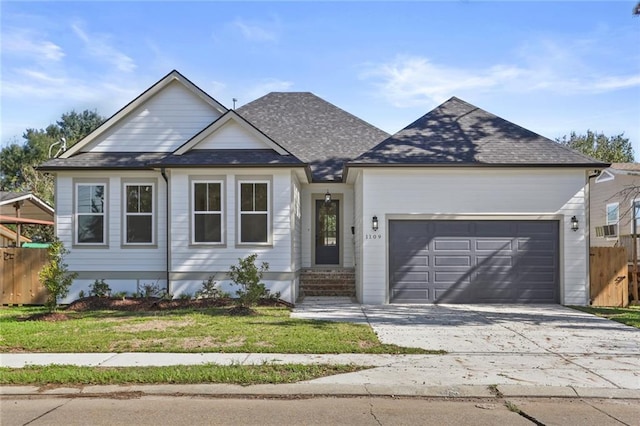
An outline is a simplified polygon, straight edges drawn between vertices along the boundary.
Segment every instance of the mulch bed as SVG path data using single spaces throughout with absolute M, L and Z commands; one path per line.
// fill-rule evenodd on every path
M 90 296 L 75 301 L 58 311 L 33 314 L 19 319 L 21 321 L 45 321 L 49 322 L 62 321 L 70 319 L 66 312 L 83 312 L 101 310 L 107 310 L 137 312 L 162 311 L 189 309 L 227 308 L 227 314 L 231 316 L 247 316 L 257 314 L 255 310 L 248 307 L 236 306 L 233 298 L 201 299 L 177 299 L 171 300 L 156 298 L 117 298 Z M 260 299 L 258 306 L 281 306 L 291 308 L 295 306 L 291 303 L 278 299 Z

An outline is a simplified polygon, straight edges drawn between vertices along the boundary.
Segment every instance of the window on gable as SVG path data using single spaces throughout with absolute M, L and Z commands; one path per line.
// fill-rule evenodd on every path
M 269 219 L 269 182 L 240 182 L 240 207 L 239 211 L 240 239 L 240 243 L 268 243 L 270 230 Z
M 192 229 L 192 243 L 222 243 L 222 207 L 223 203 L 222 196 L 222 183 L 218 181 L 195 181 L 192 187 L 193 212 Z
M 76 244 L 106 244 L 106 239 L 105 207 L 106 195 L 106 186 L 103 184 L 76 184 Z
M 618 234 L 619 210 L 619 203 L 606 204 L 606 224 L 615 226 L 615 233 L 611 235 L 613 236 L 619 235 Z
M 125 189 L 126 202 L 125 223 L 126 228 L 125 232 L 127 244 L 154 244 L 154 230 L 155 226 L 154 221 L 154 186 L 151 184 L 126 184 Z

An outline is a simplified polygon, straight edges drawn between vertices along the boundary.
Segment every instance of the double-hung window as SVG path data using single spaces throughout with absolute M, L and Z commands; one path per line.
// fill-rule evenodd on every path
M 105 215 L 106 195 L 106 184 L 98 183 L 78 183 L 75 187 L 75 211 L 76 215 L 75 219 L 75 243 L 81 245 L 93 245 L 97 244 L 102 245 L 106 244 L 106 219 Z
M 269 209 L 270 201 L 269 181 L 244 181 L 239 183 L 239 229 L 240 243 L 261 244 L 265 244 L 270 242 L 270 213 Z
M 192 181 L 192 193 L 193 211 L 192 224 L 192 244 L 223 244 L 223 200 L 222 181 Z
M 615 232 L 609 236 L 618 236 L 619 208 L 619 203 L 612 203 L 606 205 L 606 225 L 613 225 L 614 230 Z
M 631 233 L 640 233 L 640 200 L 634 200 L 633 203 L 633 220 L 631 224 Z
M 154 185 L 149 183 L 140 184 L 136 183 L 127 183 L 124 187 L 126 208 L 125 213 L 125 243 L 132 245 L 148 245 L 154 243 L 155 228 L 154 217 Z

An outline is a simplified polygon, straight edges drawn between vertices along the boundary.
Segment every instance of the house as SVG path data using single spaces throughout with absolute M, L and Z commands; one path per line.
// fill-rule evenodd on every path
M 21 226 L 26 224 L 49 225 L 54 225 L 54 209 L 44 201 L 30 192 L 16 192 L 0 191 L 0 222 L 2 233 L 1 246 L 16 246 L 18 242 L 30 242 L 31 240 L 21 235 Z M 16 226 L 16 232 L 5 227 L 6 224 L 11 224 Z
M 142 284 L 152 282 L 167 287 L 172 294 L 194 293 L 209 275 L 230 291 L 226 270 L 240 258 L 255 252 L 271 266 L 264 279 L 268 287 L 293 303 L 300 296 L 302 271 L 320 270 L 330 274 L 354 271 L 356 299 L 366 304 L 455 302 L 544 303 L 586 304 L 588 300 L 588 230 L 587 189 L 590 175 L 607 166 L 454 97 L 392 136 L 310 93 L 270 93 L 235 110 L 229 110 L 174 70 L 73 147 L 40 168 L 56 175 L 56 232 L 70 251 L 66 259 L 70 269 L 78 273 L 70 298 L 97 279 L 105 279 L 114 291 L 135 292 Z
M 630 261 L 632 254 L 632 245 L 630 239 L 632 234 L 640 232 L 640 174 L 640 163 L 614 163 L 591 180 L 590 213 L 591 219 L 590 232 L 591 238 L 590 245 L 596 247 L 625 246 Z M 636 230 L 633 229 L 635 221 Z
M 0 224 L 0 247 L 16 247 L 16 242 L 18 238 L 16 232 L 5 226 Z M 31 239 L 24 236 L 20 236 L 19 240 L 20 244 L 27 242 L 31 242 Z

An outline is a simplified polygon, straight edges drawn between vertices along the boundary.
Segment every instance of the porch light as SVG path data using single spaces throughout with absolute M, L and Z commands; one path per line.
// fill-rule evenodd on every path
M 575 217 L 577 216 L 573 216 L 571 219 L 571 228 L 574 232 L 578 230 L 579 228 L 579 223 L 577 218 Z
M 378 225 L 379 225 L 377 216 L 374 215 L 372 218 L 372 227 L 373 231 L 377 231 L 378 229 Z
M 327 190 L 326 194 L 325 192 L 324 200 L 326 204 L 329 204 L 331 202 L 332 198 L 330 192 Z

